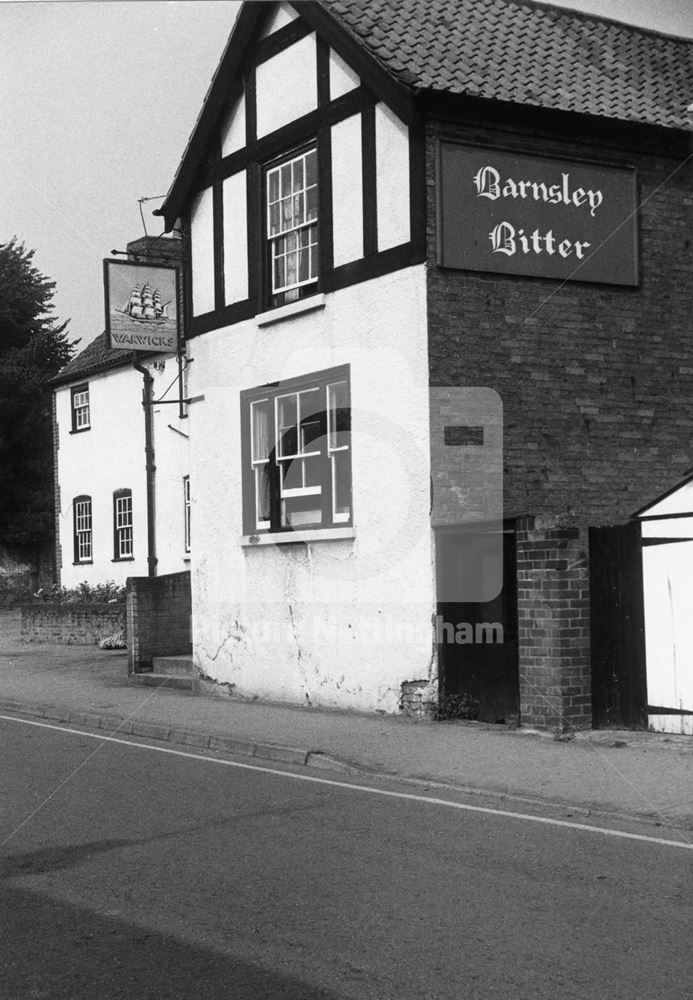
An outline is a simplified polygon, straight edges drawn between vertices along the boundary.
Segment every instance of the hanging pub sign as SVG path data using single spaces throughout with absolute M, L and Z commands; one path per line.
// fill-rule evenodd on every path
M 104 263 L 105 309 L 106 327 L 110 348 L 132 351 L 177 353 L 180 331 L 178 271 L 175 267 L 149 264 L 144 261 L 117 261 L 106 259 Z
M 442 267 L 567 280 L 634 286 L 638 284 L 636 191 L 634 169 L 522 155 L 440 140 L 438 179 L 439 262 Z

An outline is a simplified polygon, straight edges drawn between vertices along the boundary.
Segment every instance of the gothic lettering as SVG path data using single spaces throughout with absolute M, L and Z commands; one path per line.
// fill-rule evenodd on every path
M 500 173 L 490 164 L 479 169 L 473 180 L 478 196 L 494 201 L 500 198 L 527 199 L 553 204 L 562 204 L 579 208 L 589 206 L 590 214 L 593 218 L 603 202 L 603 191 L 571 186 L 570 174 L 565 172 L 561 173 L 561 183 L 548 186 L 544 181 L 539 180 L 517 179 L 510 177 L 502 179 Z
M 559 242 L 551 229 L 542 234 L 537 228 L 531 233 L 527 234 L 523 228 L 515 228 L 509 221 L 503 221 L 495 226 L 489 234 L 493 253 L 500 253 L 510 257 L 518 253 L 539 255 L 545 253 L 551 256 L 557 253 L 562 257 L 566 259 L 574 254 L 578 260 L 585 260 L 585 252 L 591 243 L 586 241 L 563 239 Z

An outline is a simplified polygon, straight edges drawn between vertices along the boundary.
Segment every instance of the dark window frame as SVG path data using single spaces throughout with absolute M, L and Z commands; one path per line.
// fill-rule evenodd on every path
M 134 560 L 134 513 L 132 489 L 120 489 L 113 492 L 113 518 L 114 562 Z M 119 523 L 123 511 L 119 507 L 119 501 L 129 499 L 129 523 Z
M 78 495 L 73 500 L 73 565 L 87 565 L 93 563 L 93 506 L 92 497 L 88 495 Z M 88 517 L 88 528 L 80 527 L 80 518 Z M 88 514 L 80 513 L 79 505 L 88 504 Z M 83 555 L 85 539 L 88 539 L 88 555 Z
M 88 382 L 71 387 L 70 394 L 71 428 L 71 433 L 81 433 L 91 429 L 90 390 Z M 75 405 L 77 396 L 86 393 L 87 398 L 86 403 L 79 406 Z M 81 424 L 79 414 L 86 412 L 86 422 Z
M 318 531 L 353 526 L 353 513 L 350 366 L 345 365 L 241 391 L 241 438 L 244 535 L 281 534 L 304 530 Z M 296 401 L 296 422 L 280 436 L 278 425 L 280 400 L 300 395 L 302 401 Z M 259 455 L 255 448 L 254 407 L 264 404 L 267 424 L 266 451 Z M 301 417 L 300 409 L 304 400 L 308 403 L 305 416 Z M 319 507 L 319 517 L 310 517 Z
M 261 167 L 261 207 L 262 279 L 262 300 L 267 309 L 277 308 L 316 294 L 321 290 L 322 278 L 321 183 L 318 139 L 315 137 L 263 163 Z M 308 220 L 302 225 L 287 230 L 282 234 L 271 236 L 269 232 L 269 214 L 270 174 L 289 164 L 296 162 L 311 153 L 315 155 L 315 185 L 317 204 L 315 221 Z M 315 226 L 317 240 L 312 246 L 311 256 L 315 259 L 315 277 L 307 280 L 303 283 L 296 283 L 274 292 L 274 270 L 273 247 L 281 239 L 293 233 L 309 230 Z

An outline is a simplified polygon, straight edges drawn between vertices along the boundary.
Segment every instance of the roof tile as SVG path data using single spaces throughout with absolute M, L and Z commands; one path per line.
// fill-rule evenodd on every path
M 686 109 L 693 100 L 693 41 L 652 32 L 636 27 L 528 0 L 320 0 L 323 4 L 390 73 L 414 88 L 471 95 L 629 121 L 681 128 L 690 127 Z
M 98 373 L 130 364 L 131 354 L 121 349 L 110 348 L 108 344 L 107 333 L 103 332 L 90 343 L 59 372 L 51 381 L 54 385 L 66 383 L 85 378 Z

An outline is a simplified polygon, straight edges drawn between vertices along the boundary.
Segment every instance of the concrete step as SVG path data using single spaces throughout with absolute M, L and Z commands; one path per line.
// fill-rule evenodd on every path
M 174 689 L 193 690 L 194 676 L 179 675 L 168 673 L 161 673 L 151 672 L 149 673 L 135 673 L 130 676 L 130 681 L 138 685 L 158 687 L 162 686 L 168 689 Z
M 159 674 L 165 674 L 190 677 L 194 676 L 193 660 L 191 654 L 185 655 L 158 656 L 152 658 L 152 672 Z

